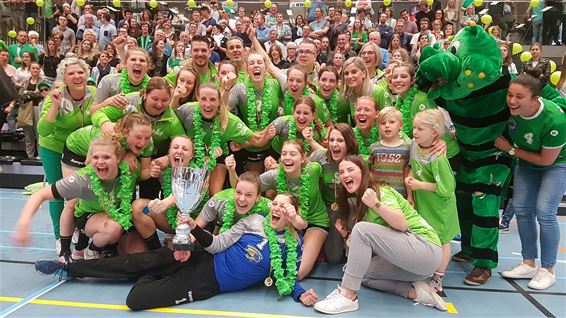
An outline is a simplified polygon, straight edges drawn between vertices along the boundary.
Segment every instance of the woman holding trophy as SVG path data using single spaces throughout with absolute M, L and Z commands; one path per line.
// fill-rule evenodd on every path
M 242 219 L 229 229 L 217 236 L 213 236 L 200 228 L 193 219 L 187 218 L 188 225 L 197 241 L 203 246 L 206 252 L 173 251 L 166 247 L 153 251 L 95 260 L 86 260 L 69 263 L 46 260 L 37 261 L 35 266 L 38 271 L 45 274 L 60 274 L 61 278 L 74 277 L 95 277 L 116 279 L 127 278 L 140 278 L 127 295 L 126 305 L 133 310 L 140 310 L 177 305 L 209 298 L 220 293 L 242 290 L 262 281 L 268 288 L 275 284 L 279 296 L 291 295 L 295 301 L 299 301 L 306 306 L 311 306 L 318 300 L 317 296 L 312 289 L 304 290 L 297 280 L 297 271 L 302 249 L 302 237 L 295 230 L 291 223 L 299 222 L 301 218 L 298 212 L 299 204 L 297 198 L 289 193 L 281 193 L 274 198 L 270 211 L 270 215 L 266 217 L 254 214 Z M 234 268 L 238 268 L 238 275 L 233 275 Z
M 13 238 L 16 245 L 21 246 L 28 245 L 31 239 L 29 229 L 32 218 L 44 201 L 56 199 L 68 199 L 80 198 L 75 208 L 75 224 L 79 227 L 84 228 L 87 236 L 92 237 L 92 241 L 85 251 L 85 257 L 98 258 L 105 245 L 117 243 L 120 239 L 123 232 L 132 226 L 131 204 L 136 182 L 139 176 L 139 171 L 131 173 L 130 168 L 126 162 L 121 160 L 124 150 L 118 141 L 104 138 L 94 140 L 89 148 L 91 161 L 89 165 L 70 176 L 40 190 L 32 195 L 26 203 L 19 218 Z

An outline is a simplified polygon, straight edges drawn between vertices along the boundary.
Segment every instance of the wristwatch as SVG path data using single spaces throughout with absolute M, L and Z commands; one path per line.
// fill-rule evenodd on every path
M 508 151 L 509 155 L 514 156 L 515 154 L 516 149 L 513 147 Z

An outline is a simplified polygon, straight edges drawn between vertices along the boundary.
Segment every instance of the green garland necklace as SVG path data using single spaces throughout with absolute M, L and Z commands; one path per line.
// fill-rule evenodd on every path
M 191 167 L 202 168 L 204 164 L 206 155 L 208 158 L 208 171 L 212 171 L 216 165 L 216 158 L 221 156 L 223 151 L 220 145 L 220 141 L 221 129 L 220 125 L 219 112 L 216 114 L 213 125 L 211 143 L 207 154 L 205 154 L 206 150 L 204 143 L 204 138 L 202 126 L 202 117 L 200 109 L 200 105 L 196 105 L 193 117 L 193 127 L 195 134 L 193 141 L 194 143 L 195 152 L 194 159 L 191 164 Z
M 131 92 L 132 90 L 132 86 L 130 82 L 129 82 L 127 70 L 123 70 L 120 74 L 120 78 L 119 85 L 120 90 L 119 93 L 127 94 Z M 140 85 L 141 89 L 145 89 L 150 79 L 150 78 L 146 73 Z
M 285 229 L 285 244 L 287 245 L 286 258 L 286 266 L 283 270 L 282 248 L 279 244 L 277 234 L 270 224 L 270 217 L 266 217 L 264 223 L 264 231 L 268 239 L 270 251 L 270 265 L 273 270 L 273 274 L 278 292 L 281 296 L 290 295 L 294 289 L 297 273 L 297 250 L 298 242 L 287 226 Z M 266 286 L 271 286 L 272 282 L 271 277 L 267 277 L 265 281 Z
M 96 197 L 99 203 L 108 215 L 115 221 L 121 225 L 124 230 L 128 230 L 132 225 L 132 209 L 131 205 L 133 193 L 132 184 L 133 186 L 133 178 L 131 174 L 129 166 L 124 160 L 119 163 L 119 187 L 114 193 L 114 188 L 110 193 L 106 192 L 99 177 L 95 173 L 94 168 L 90 165 L 86 167 L 86 174 L 88 174 L 91 184 L 92 190 Z M 118 208 L 113 200 L 115 192 L 122 195 L 120 205 Z M 108 203 L 108 207 L 104 205 Z
M 338 91 L 334 90 L 334 91 L 331 95 L 328 101 L 327 107 L 330 112 L 331 116 L 331 119 L 333 123 L 337 123 L 338 121 L 338 112 L 337 105 L 338 95 Z
M 270 114 L 272 102 L 272 96 L 271 94 L 273 90 L 272 88 L 271 81 L 267 80 L 264 80 L 263 92 L 263 96 L 261 106 L 260 118 L 258 120 L 257 116 L 258 114 L 256 100 L 256 93 L 251 80 L 247 80 L 245 84 L 246 84 L 247 99 L 247 124 L 250 129 L 255 132 L 265 129 L 271 121 Z
M 220 231 L 222 233 L 231 228 L 234 223 L 234 217 L 236 212 L 235 209 L 235 200 L 231 199 L 226 202 L 224 208 L 223 222 Z M 265 204 L 265 200 L 261 200 L 255 203 L 253 207 L 240 218 L 244 218 L 250 215 L 255 214 L 259 214 L 264 215 L 267 208 L 269 207 Z
M 411 107 L 415 97 L 419 90 L 417 86 L 413 85 L 406 94 L 404 98 L 399 95 L 396 103 L 397 107 L 402 113 L 403 126 L 403 132 L 408 136 L 412 137 L 413 124 L 413 120 L 411 114 Z
M 309 176 L 306 168 L 302 168 L 300 179 L 299 195 L 298 196 L 300 204 L 300 209 L 299 213 L 301 216 L 308 214 L 309 204 L 309 187 L 310 185 L 309 180 Z M 277 177 L 277 187 L 276 189 L 278 193 L 288 192 L 287 177 L 284 169 L 281 163 L 278 168 Z
M 295 121 L 293 117 L 289 123 L 288 141 L 289 140 L 296 140 L 297 138 L 297 126 Z M 307 140 L 303 140 L 303 142 L 304 148 L 306 153 L 310 153 L 311 149 L 311 147 Z M 310 127 L 314 129 L 314 125 L 315 124 L 311 123 Z
M 357 127 L 354 128 L 354 133 L 356 138 L 358 142 L 360 156 L 361 155 L 369 156 L 369 146 L 373 143 L 378 141 L 379 139 L 379 132 L 378 128 L 375 124 L 370 130 L 370 134 L 367 140 L 364 137 L 360 129 Z M 366 145 L 368 140 L 370 145 Z
M 289 90 L 287 90 L 284 95 L 284 104 L 285 102 L 284 109 L 284 114 L 282 115 L 292 115 L 293 113 L 294 104 L 295 100 L 293 96 L 291 94 Z M 302 96 L 306 96 L 310 93 L 308 88 L 306 86 L 303 91 Z
M 164 178 L 162 186 L 163 194 L 164 198 L 168 197 L 172 194 L 172 190 L 171 179 L 172 171 L 171 167 L 166 167 L 164 174 Z M 176 205 L 171 207 L 167 208 L 166 213 L 167 222 L 168 222 L 172 229 L 175 229 L 177 225 L 177 209 Z

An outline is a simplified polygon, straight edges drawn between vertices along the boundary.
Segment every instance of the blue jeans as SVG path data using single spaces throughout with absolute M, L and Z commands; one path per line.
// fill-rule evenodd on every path
M 542 267 L 550 268 L 555 267 L 560 237 L 560 233 L 556 214 L 563 195 L 566 190 L 566 164 L 556 164 L 546 167 L 532 167 L 518 163 L 515 170 L 513 206 L 515 213 L 522 246 L 522 259 L 536 259 L 538 255 L 537 244 L 537 229 L 535 217 L 539 224 L 540 230 L 541 261 Z

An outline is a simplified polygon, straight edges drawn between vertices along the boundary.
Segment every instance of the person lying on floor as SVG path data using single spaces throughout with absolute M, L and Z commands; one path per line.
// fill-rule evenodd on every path
M 294 223 L 304 222 L 297 211 L 299 206 L 297 198 L 288 192 L 275 196 L 267 218 L 257 213 L 240 220 L 228 230 L 217 236 L 213 236 L 199 227 L 193 219 L 186 220 L 191 228 L 191 232 L 205 251 L 201 252 L 175 251 L 165 247 L 148 252 L 94 260 L 83 260 L 72 262 L 62 262 L 55 260 L 38 260 L 35 265 L 36 270 L 44 274 L 59 274 L 62 279 L 73 278 L 92 277 L 118 279 L 129 278 L 139 279 L 130 291 L 125 304 L 134 311 L 170 306 L 207 299 L 217 294 L 242 290 L 262 281 L 269 288 L 274 282 L 280 296 L 291 295 L 295 301 L 299 301 L 306 306 L 311 306 L 319 299 L 312 289 L 306 290 L 297 282 L 297 271 L 301 255 L 303 239 L 294 229 Z

